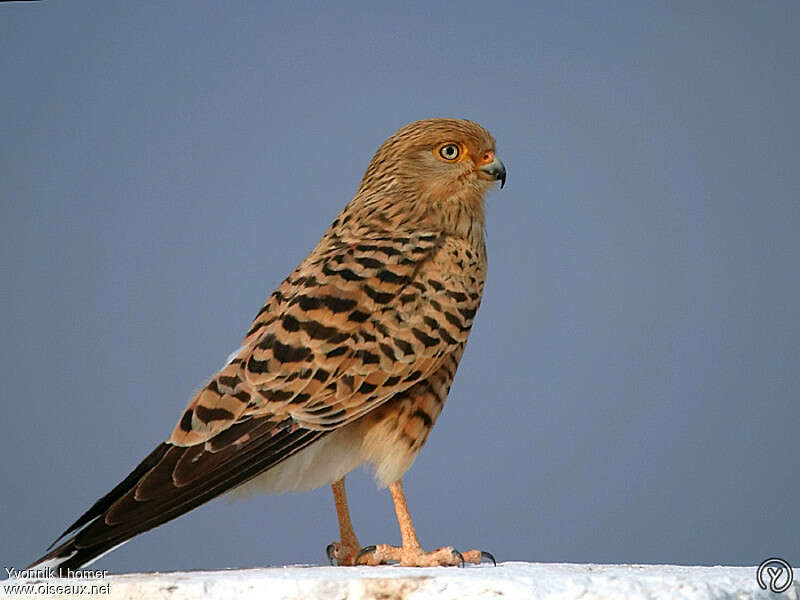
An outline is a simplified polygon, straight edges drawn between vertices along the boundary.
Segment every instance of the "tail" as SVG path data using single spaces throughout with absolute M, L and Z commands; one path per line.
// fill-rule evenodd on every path
M 177 446 L 168 442 L 161 443 L 128 476 L 73 523 L 51 546 L 51 550 L 26 569 L 47 569 L 52 576 L 63 576 L 91 563 L 135 536 L 169 521 L 266 471 L 327 433 L 299 427 L 289 419 L 279 421 L 263 417 L 240 421 L 207 442 L 189 446 Z M 72 534 L 64 542 L 53 548 L 61 539 Z
M 25 569 L 43 569 L 55 576 L 66 576 L 69 570 L 74 571 L 95 561 L 104 555 L 128 541 L 135 533 L 121 539 L 112 539 L 97 543 L 82 543 L 82 535 L 89 526 L 95 524 L 112 505 L 132 490 L 146 474 L 159 464 L 171 446 L 166 443 L 162 443 L 145 458 L 125 479 L 99 500 L 59 536 L 48 548 L 48 552 Z M 54 548 L 53 547 L 64 537 L 78 530 L 82 530 Z M 155 523 L 149 527 L 136 532 L 140 533 L 155 527 L 161 523 Z

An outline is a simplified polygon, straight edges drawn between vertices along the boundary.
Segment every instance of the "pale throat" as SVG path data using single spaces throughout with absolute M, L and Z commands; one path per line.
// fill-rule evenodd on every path
M 451 235 L 465 239 L 476 249 L 481 249 L 484 245 L 485 221 L 483 190 L 469 187 L 461 190 L 457 193 L 444 198 L 437 199 L 433 204 L 432 212 L 442 229 Z
M 362 188 L 351 203 L 341 213 L 332 232 L 342 236 L 355 235 L 368 223 L 368 229 L 376 229 L 391 232 L 413 229 L 442 231 L 447 234 L 465 239 L 477 250 L 484 248 L 484 230 L 485 222 L 483 197 L 489 186 L 478 183 L 455 190 L 429 187 L 392 185 L 383 187 L 379 192 Z

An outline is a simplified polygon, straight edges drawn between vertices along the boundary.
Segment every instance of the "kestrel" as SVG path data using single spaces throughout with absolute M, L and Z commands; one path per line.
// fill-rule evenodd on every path
M 328 559 L 340 565 L 398 563 L 409 566 L 457 565 L 465 562 L 480 563 L 487 554 L 477 550 L 460 553 L 450 546 L 426 553 L 419 544 L 405 500 L 401 479 L 416 457 L 442 409 L 481 300 L 487 268 L 484 223 L 484 195 L 498 179 L 504 185 L 507 171 L 496 155 L 493 135 L 475 122 L 457 119 L 428 119 L 407 124 L 386 140 L 372 158 L 354 198 L 346 205 L 305 260 L 274 291 L 258 313 L 241 346 L 191 400 L 169 438 L 159 445 L 121 482 L 84 513 L 55 541 L 70 536 L 28 568 L 79 569 L 140 533 L 150 530 L 232 489 L 255 488 L 266 492 L 303 491 L 331 484 L 340 527 L 340 541 L 328 546 Z M 350 521 L 344 482 L 346 474 L 365 462 L 372 466 L 378 486 L 390 488 L 401 532 L 402 546 L 360 546 Z

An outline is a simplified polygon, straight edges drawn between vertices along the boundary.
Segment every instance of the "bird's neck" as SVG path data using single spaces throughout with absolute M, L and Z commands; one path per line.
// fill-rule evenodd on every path
M 465 192 L 460 194 L 437 199 L 437 201 L 431 204 L 429 217 L 440 226 L 443 231 L 453 236 L 465 239 L 477 250 L 481 250 L 484 246 L 485 224 L 484 202 L 482 193 L 469 193 Z
M 431 190 L 416 193 L 400 192 L 396 194 L 384 189 L 378 194 L 372 194 L 361 190 L 336 219 L 333 226 L 341 238 L 359 237 L 367 231 L 394 234 L 404 231 L 437 231 L 464 239 L 477 250 L 483 250 L 485 221 L 483 195 L 483 189 L 466 189 L 457 194 L 437 195 Z M 409 201 L 409 197 L 416 199 Z

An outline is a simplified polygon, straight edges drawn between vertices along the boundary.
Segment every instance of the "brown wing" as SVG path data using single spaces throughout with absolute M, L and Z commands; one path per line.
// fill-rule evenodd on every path
M 337 427 L 354 420 L 435 371 L 449 353 L 462 349 L 480 299 L 482 277 L 454 278 L 438 255 L 452 251 L 452 241 L 431 232 L 368 238 L 352 244 L 335 244 L 327 251 L 315 251 L 276 290 L 258 314 L 241 350 L 191 401 L 172 434 L 117 487 L 100 500 L 65 532 L 81 531 L 40 560 L 58 557 L 62 568 L 75 568 L 134 536 L 167 521 L 260 474 Z
M 370 239 L 351 244 L 338 244 L 327 251 L 312 255 L 278 288 L 257 317 L 238 355 L 191 401 L 169 441 L 180 446 L 203 442 L 242 418 L 281 414 L 310 429 L 329 430 L 351 421 L 436 369 L 443 357 L 465 339 L 471 322 L 465 322 L 456 309 L 452 316 L 459 323 L 441 322 L 441 305 L 456 302 L 445 295 L 443 283 L 437 281 L 431 259 L 445 241 L 440 235 L 423 233 Z

